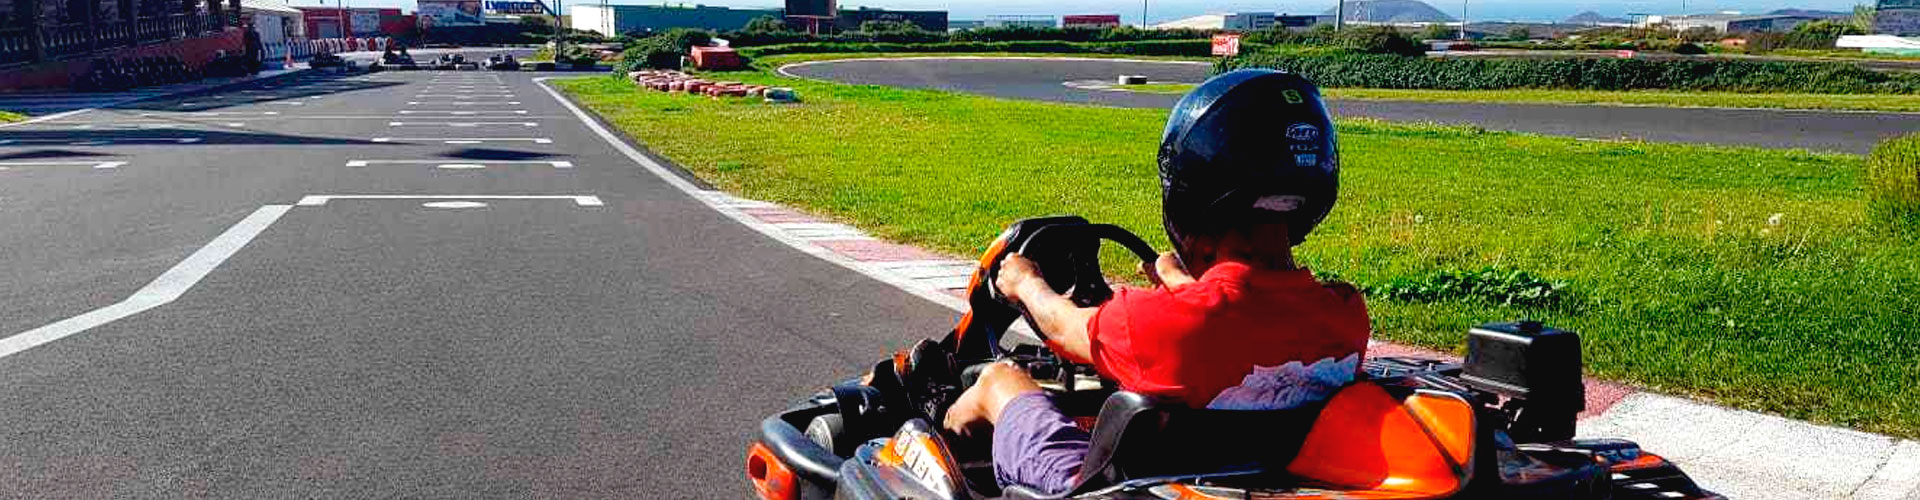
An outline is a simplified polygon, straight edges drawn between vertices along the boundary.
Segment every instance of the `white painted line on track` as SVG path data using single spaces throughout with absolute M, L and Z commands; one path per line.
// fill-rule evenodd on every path
M 550 144 L 554 141 L 549 138 L 407 138 L 377 137 L 371 139 L 371 142 L 380 143 L 385 143 L 415 141 L 427 142 L 436 141 L 442 141 L 448 144 L 467 144 L 489 142 L 531 142 L 537 144 Z
M 670 185 L 728 218 L 799 251 L 839 265 L 922 298 L 958 311 L 965 311 L 969 306 L 961 298 L 921 284 L 905 277 L 876 268 L 816 244 L 794 237 L 774 225 L 760 221 L 736 208 L 727 206 L 720 200 L 733 198 L 724 192 L 701 189 L 622 140 L 545 82 L 552 77 L 537 77 L 532 80 L 548 95 L 571 113 L 586 127 L 638 165 Z
M 526 110 L 424 110 L 402 110 L 397 112 L 403 115 L 420 114 L 446 114 L 458 116 L 464 116 L 486 114 L 512 114 L 525 115 L 530 112 Z
M 536 122 L 403 122 L 395 121 L 388 124 L 391 127 L 424 126 L 474 127 L 485 126 L 512 126 L 535 127 L 540 125 Z
M 114 169 L 128 164 L 128 162 L 122 161 L 72 161 L 70 162 L 0 162 L 0 166 L 15 167 L 38 166 L 89 166 L 95 169 Z
M 446 98 L 465 99 L 490 98 L 511 98 L 516 94 L 506 93 L 492 93 L 482 94 L 476 93 L 474 94 L 419 94 L 414 97 L 419 98 L 442 97 Z
M 590 207 L 604 206 L 604 202 L 597 196 L 585 195 L 309 195 L 301 199 L 296 206 L 322 206 L 333 200 L 357 199 L 362 200 L 474 200 L 478 199 L 497 200 L 572 200 L 577 206 Z
M 293 207 L 286 205 L 267 205 L 254 212 L 148 284 L 120 302 L 60 321 L 0 339 L 0 357 L 5 357 L 173 302 L 249 243 Z
M 450 105 L 457 106 L 480 105 L 518 105 L 523 103 L 520 101 L 512 101 L 458 102 L 451 101 L 446 102 L 412 101 L 408 101 L 408 105 Z
M 395 164 L 408 165 L 429 164 L 434 165 L 457 164 L 518 164 L 549 165 L 555 168 L 573 168 L 574 164 L 570 161 L 558 160 L 466 160 L 450 159 L 448 160 L 351 160 L 346 163 L 345 167 L 366 167 L 376 164 Z

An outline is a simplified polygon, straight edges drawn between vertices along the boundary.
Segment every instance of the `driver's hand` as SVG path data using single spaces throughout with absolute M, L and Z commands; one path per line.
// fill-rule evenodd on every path
M 965 391 L 949 408 L 942 426 L 958 436 L 972 436 L 977 431 L 999 422 L 1001 410 L 1013 399 L 1024 394 L 1041 392 L 1042 388 L 1033 380 L 1026 370 L 1010 362 L 996 362 L 985 367 L 976 383 Z
M 1196 281 L 1183 267 L 1176 254 L 1172 252 L 1166 252 L 1159 256 L 1150 271 L 1143 267 L 1143 272 L 1147 273 L 1150 281 L 1159 286 L 1166 287 L 1177 287 Z
M 995 284 L 1002 294 L 1012 302 L 1020 303 L 1024 289 L 1031 283 L 1044 281 L 1038 270 L 1037 265 L 1032 261 L 1017 253 L 1010 253 L 1003 259 Z

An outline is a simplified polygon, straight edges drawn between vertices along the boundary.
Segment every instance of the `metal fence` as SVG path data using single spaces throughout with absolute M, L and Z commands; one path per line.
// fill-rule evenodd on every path
M 98 52 L 219 33 L 228 24 L 224 14 L 219 15 L 203 13 L 179 13 L 145 16 L 130 20 L 42 24 L 38 26 L 0 28 L 0 67 L 90 56 Z

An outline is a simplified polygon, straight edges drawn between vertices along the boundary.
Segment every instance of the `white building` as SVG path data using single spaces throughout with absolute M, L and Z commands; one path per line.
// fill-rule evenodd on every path
M 241 11 L 244 18 L 249 21 L 260 36 L 264 51 L 263 58 L 270 66 L 284 60 L 292 44 L 306 41 L 302 12 L 289 6 L 283 0 L 241 0 Z
M 1059 26 L 1057 19 L 1050 15 L 994 15 L 986 17 L 983 23 L 984 27 L 991 27 L 995 28 L 1012 27 L 1055 28 Z

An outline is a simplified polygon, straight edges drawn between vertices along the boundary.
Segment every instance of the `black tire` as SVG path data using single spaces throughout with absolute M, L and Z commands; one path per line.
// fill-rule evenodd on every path
M 809 423 L 804 433 L 809 439 L 839 456 L 849 456 L 837 446 L 838 441 L 842 441 L 845 434 L 845 421 L 843 416 L 837 413 L 832 413 L 815 417 Z

